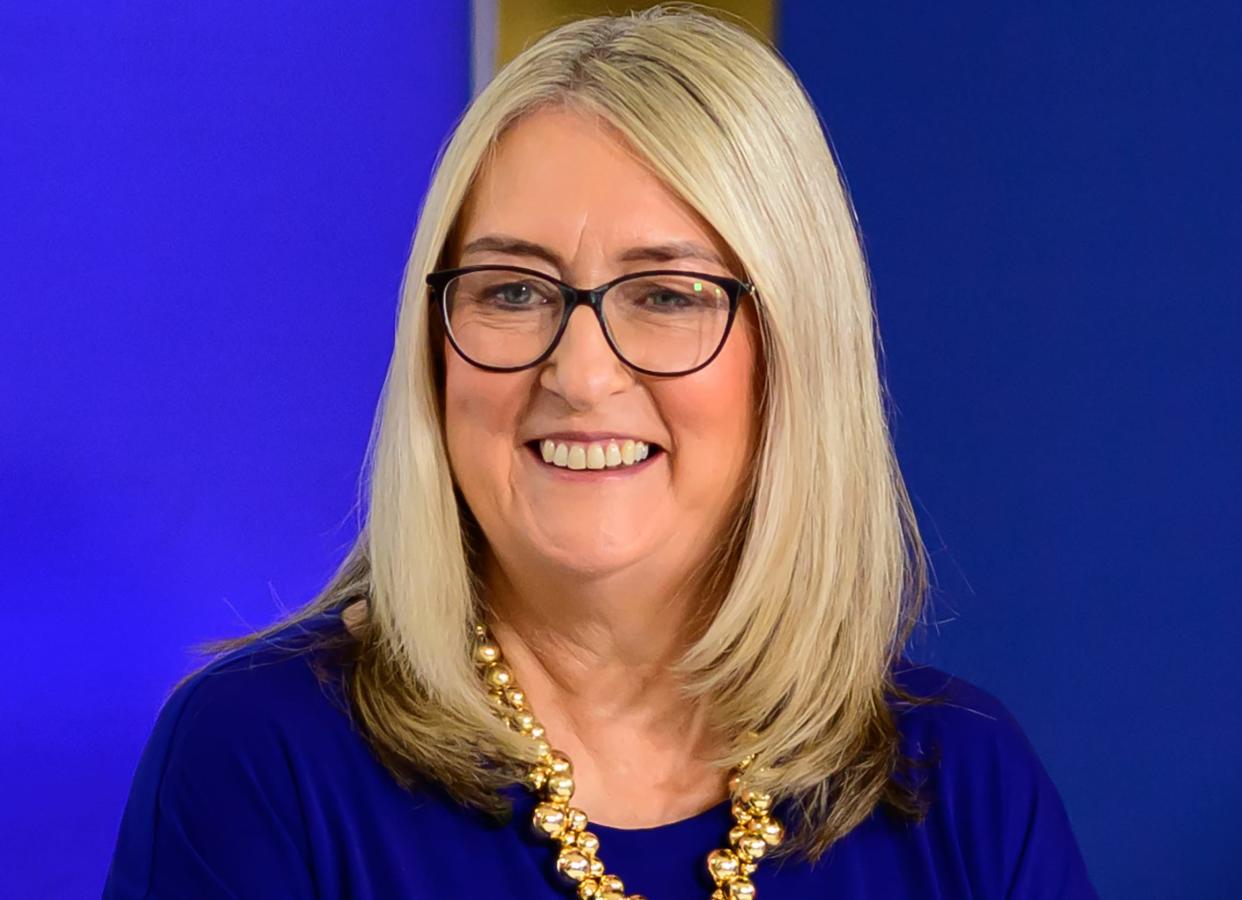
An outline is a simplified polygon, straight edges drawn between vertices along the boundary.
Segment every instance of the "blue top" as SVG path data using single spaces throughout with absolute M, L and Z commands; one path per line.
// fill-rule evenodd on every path
M 387 900 L 478 897 L 547 900 L 573 898 L 554 870 L 554 842 L 534 835 L 528 825 L 534 796 L 513 785 L 515 821 L 499 826 L 433 788 L 410 794 L 379 764 L 344 712 L 340 691 L 322 685 L 308 664 L 309 654 L 279 655 L 264 643 L 232 652 L 215 661 L 172 694 L 158 716 L 133 780 L 104 892 L 105 900 L 225 898 L 342 898 Z M 761 862 L 754 879 L 760 900 L 799 898 L 945 898 L 1096 898 L 1060 797 L 1016 720 L 994 696 L 939 670 L 903 662 L 897 681 L 915 694 L 942 694 L 948 703 L 898 709 L 904 750 L 926 758 L 938 746 L 938 760 L 924 776 L 933 801 L 924 823 L 908 827 L 880 809 L 812 865 L 799 858 Z M 658 827 L 629 829 L 590 824 L 600 840 L 600 855 L 631 891 L 655 900 L 706 900 L 712 891 L 703 862 L 711 849 L 724 846 L 731 819 L 727 801 L 688 818 Z M 303 627 L 343 629 L 338 611 L 322 613 Z

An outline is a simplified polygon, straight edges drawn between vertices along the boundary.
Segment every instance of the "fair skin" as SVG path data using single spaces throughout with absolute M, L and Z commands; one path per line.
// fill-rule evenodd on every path
M 626 828 L 651 827 L 693 815 L 727 798 L 727 775 L 705 762 L 717 746 L 700 708 L 685 701 L 668 667 L 686 647 L 707 601 L 689 577 L 718 541 L 737 507 L 756 439 L 757 330 L 752 307 L 744 300 L 723 351 L 708 367 L 689 375 L 663 378 L 639 374 L 616 358 L 589 309 L 577 309 L 552 357 L 532 369 L 498 374 L 473 367 L 444 344 L 446 441 L 454 476 L 488 541 L 483 581 L 492 631 L 551 743 L 571 758 L 577 783 L 573 802 L 595 822 Z M 527 115 L 504 134 L 463 207 L 450 251 L 450 265 L 510 264 L 536 269 L 580 287 L 594 287 L 628 272 L 667 268 L 742 277 L 720 236 L 626 148 L 607 126 L 581 112 L 550 108 Z M 546 463 L 527 442 L 567 431 L 641 439 L 662 449 L 634 470 L 566 471 Z M 547 252 L 480 241 L 499 236 L 519 239 Z

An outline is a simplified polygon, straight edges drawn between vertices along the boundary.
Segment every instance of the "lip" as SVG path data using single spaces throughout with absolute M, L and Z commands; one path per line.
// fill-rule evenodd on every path
M 665 451 L 657 445 L 650 444 L 652 451 L 646 459 L 629 465 L 614 468 L 594 469 L 585 468 L 578 470 L 554 466 L 544 461 L 538 447 L 540 439 L 535 439 L 522 445 L 532 463 L 540 471 L 546 473 L 552 477 L 574 480 L 607 480 L 631 477 L 640 473 L 665 455 Z M 557 435 L 555 439 L 568 440 L 583 440 L 580 438 L 570 438 Z

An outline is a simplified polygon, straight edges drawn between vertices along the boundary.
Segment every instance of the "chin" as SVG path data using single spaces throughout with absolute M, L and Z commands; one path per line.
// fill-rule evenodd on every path
M 580 532 L 571 540 L 532 548 L 533 552 L 541 554 L 548 563 L 563 571 L 585 577 L 596 577 L 624 569 L 638 563 L 650 554 L 650 549 L 637 547 L 631 544 L 623 546 L 610 546 L 582 539 L 584 535 Z

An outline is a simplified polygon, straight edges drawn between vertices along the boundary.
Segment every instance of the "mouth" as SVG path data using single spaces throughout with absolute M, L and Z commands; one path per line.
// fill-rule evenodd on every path
M 562 441 L 549 439 L 536 439 L 525 443 L 524 447 L 541 468 L 566 476 L 596 478 L 631 474 L 647 468 L 667 451 L 655 443 L 625 439 L 617 439 L 589 442 Z

